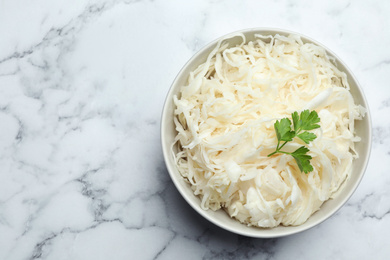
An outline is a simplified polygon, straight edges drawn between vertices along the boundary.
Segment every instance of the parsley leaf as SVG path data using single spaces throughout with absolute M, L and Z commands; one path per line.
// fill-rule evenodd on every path
M 310 165 L 311 156 L 307 154 L 309 151 L 308 147 L 302 146 L 291 153 L 289 152 L 281 151 L 281 149 L 287 142 L 291 141 L 296 137 L 297 137 L 307 144 L 317 138 L 316 134 L 305 131 L 303 133 L 302 130 L 312 130 L 320 127 L 319 123 L 320 119 L 316 111 L 303 110 L 300 114 L 296 111 L 291 114 L 293 123 L 288 118 L 284 118 L 275 122 L 274 126 L 276 134 L 278 141 L 275 151 L 269 154 L 268 157 L 269 157 L 277 153 L 289 154 L 294 158 L 301 172 L 309 173 L 314 170 L 311 164 Z M 283 141 L 285 142 L 281 145 L 279 144 Z M 294 130 L 291 129 L 292 123 Z
M 284 118 L 279 121 L 281 122 L 277 121 L 275 122 L 274 127 L 279 141 L 292 141 L 292 140 L 295 136 L 295 132 L 293 131 L 291 131 L 291 122 L 288 118 Z
M 309 142 L 315 140 L 317 136 L 313 133 L 311 133 L 306 131 L 302 133 L 297 135 L 297 137 L 298 137 L 307 144 L 309 144 Z
M 316 123 L 320 122 L 320 118 L 318 116 L 317 112 L 313 110 L 313 111 L 310 112 L 309 110 L 305 110 L 300 114 L 299 118 L 300 119 L 296 118 L 298 113 L 296 112 L 295 112 L 292 114 L 296 113 L 295 115 L 295 119 L 293 118 L 294 122 L 296 120 L 297 122 L 296 124 L 294 123 L 294 129 L 296 132 L 300 132 L 302 130 L 311 130 L 321 127 Z
M 308 173 L 314 170 L 313 169 L 313 168 L 311 164 L 310 165 L 310 160 L 313 158 L 309 155 L 307 155 L 307 151 L 308 153 L 309 151 L 308 147 L 302 146 L 296 150 L 292 153 L 291 154 L 294 158 L 297 163 L 298 166 L 302 173 L 303 172 Z
M 300 128 L 301 124 L 300 119 L 299 121 L 299 116 L 297 111 L 293 112 L 292 115 L 293 123 L 294 127 L 294 131 L 296 131 Z

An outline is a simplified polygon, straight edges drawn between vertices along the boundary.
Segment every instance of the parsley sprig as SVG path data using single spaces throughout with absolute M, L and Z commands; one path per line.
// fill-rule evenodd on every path
M 292 124 L 289 118 L 284 118 L 275 122 L 274 126 L 276 134 L 278 141 L 277 145 L 276 150 L 268 155 L 269 157 L 277 153 L 289 154 L 294 158 L 301 172 L 309 173 L 314 170 L 311 164 L 310 165 L 311 156 L 307 154 L 309 151 L 308 147 L 302 146 L 300 147 L 292 153 L 283 151 L 280 150 L 290 141 L 297 137 L 307 144 L 317 138 L 315 134 L 308 131 L 321 127 L 316 123 L 320 123 L 320 119 L 316 111 L 303 110 L 299 116 L 297 112 L 292 113 L 293 129 L 292 131 L 291 126 Z

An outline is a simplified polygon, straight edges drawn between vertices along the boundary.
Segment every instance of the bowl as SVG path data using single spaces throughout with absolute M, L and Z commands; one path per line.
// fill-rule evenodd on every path
M 206 45 L 187 62 L 178 74 L 173 83 L 167 95 L 163 109 L 161 121 L 161 138 L 163 154 L 166 165 L 171 178 L 174 184 L 180 193 L 192 208 L 209 221 L 222 228 L 240 235 L 259 238 L 269 238 L 280 237 L 298 233 L 311 228 L 321 223 L 329 218 L 339 210 L 353 194 L 360 182 L 367 166 L 371 149 L 371 120 L 367 102 L 362 89 L 357 80 L 348 67 L 330 50 L 316 41 L 304 35 L 286 30 L 265 28 L 254 28 L 241 30 L 221 37 Z M 350 91 L 354 98 L 356 103 L 360 104 L 366 108 L 367 112 L 363 120 L 359 120 L 355 121 L 356 134 L 361 137 L 361 141 L 355 144 L 360 158 L 353 160 L 352 172 L 343 189 L 339 192 L 338 196 L 325 202 L 318 211 L 313 214 L 304 224 L 297 226 L 280 226 L 272 228 L 262 228 L 245 225 L 232 218 L 223 210 L 214 211 L 210 210 L 204 211 L 200 206 L 200 199 L 193 192 L 189 184 L 183 178 L 177 170 L 171 150 L 172 144 L 177 133 L 176 132 L 173 119 L 175 106 L 173 102 L 173 96 L 179 93 L 180 88 L 185 85 L 190 72 L 206 61 L 207 56 L 215 47 L 218 42 L 222 39 L 228 38 L 226 41 L 233 45 L 240 43 L 241 38 L 237 37 L 229 38 L 237 33 L 242 33 L 245 35 L 247 42 L 254 39 L 254 34 L 273 35 L 279 34 L 286 36 L 290 34 L 299 35 L 304 43 L 313 43 L 322 47 L 326 50 L 328 55 L 334 57 L 336 66 L 342 71 L 346 73 L 350 87 Z

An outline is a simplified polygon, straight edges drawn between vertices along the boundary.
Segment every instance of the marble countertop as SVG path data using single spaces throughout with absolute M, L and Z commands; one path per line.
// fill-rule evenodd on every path
M 5 0 L 0 3 L 0 155 L 0 259 L 84 259 L 299 259 L 389 259 L 390 201 L 390 89 L 388 77 L 390 73 L 390 2 L 384 0 L 364 1 L 245 1 L 131 1 L 85 0 L 21 1 Z M 371 109 L 373 128 L 373 144 L 370 162 L 365 177 L 349 202 L 329 220 L 306 232 L 278 239 L 252 239 L 227 232 L 206 221 L 187 205 L 170 180 L 163 159 L 160 143 L 160 117 L 164 99 L 175 76 L 187 60 L 206 43 L 229 32 L 249 27 L 275 27 L 296 31 L 314 38 L 334 51 L 353 71 L 363 87 Z

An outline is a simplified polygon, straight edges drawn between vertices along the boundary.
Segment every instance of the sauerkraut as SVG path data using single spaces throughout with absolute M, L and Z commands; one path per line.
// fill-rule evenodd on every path
M 221 40 L 204 63 L 189 74 L 188 84 L 182 87 L 178 96 L 174 96 L 175 114 L 174 120 L 177 134 L 172 150 L 179 172 L 190 184 L 195 195 L 199 195 L 201 208 L 205 210 L 217 210 L 223 208 L 232 217 L 245 224 L 261 227 L 274 227 L 280 225 L 301 225 L 327 200 L 333 197 L 351 173 L 352 161 L 359 156 L 354 149 L 354 143 L 360 140 L 354 133 L 354 121 L 362 118 L 365 112 L 363 107 L 354 103 L 345 73 L 339 70 L 323 48 L 310 43 L 304 43 L 299 36 L 293 35 L 285 36 L 255 35 L 255 40 L 247 42 L 243 34 L 233 36 L 242 38 L 242 43 L 234 47 Z M 277 141 L 273 124 L 278 120 L 286 117 L 291 118 L 291 113 L 305 109 L 316 110 L 321 120 L 319 128 L 312 131 L 318 137 L 308 145 L 314 170 L 306 175 L 300 171 L 292 156 L 281 154 L 270 157 L 266 156 L 275 150 Z M 296 138 L 283 148 L 292 151 L 305 144 Z

